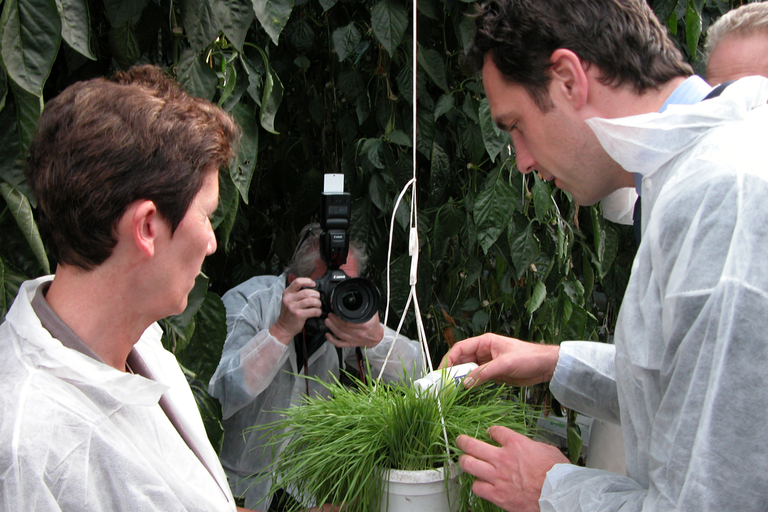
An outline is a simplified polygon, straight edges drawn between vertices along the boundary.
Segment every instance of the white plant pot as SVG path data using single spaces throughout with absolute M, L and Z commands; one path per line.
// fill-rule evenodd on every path
M 444 478 L 444 471 L 440 469 L 418 471 L 390 470 L 384 496 L 382 497 L 381 512 L 457 512 L 459 491 L 458 476 L 458 470 L 456 466 L 451 468 L 447 487 Z

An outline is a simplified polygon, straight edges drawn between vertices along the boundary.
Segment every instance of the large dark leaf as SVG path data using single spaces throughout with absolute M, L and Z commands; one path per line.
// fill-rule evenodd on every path
M 56 0 L 56 3 L 62 25 L 61 30 L 62 37 L 72 49 L 91 60 L 97 60 L 90 49 L 90 40 L 91 30 L 87 2 L 84 0 Z
M 512 261 L 516 270 L 516 278 L 520 280 L 539 254 L 540 250 L 539 243 L 532 231 L 531 224 L 524 229 L 518 230 L 516 222 L 510 226 L 509 239 L 510 237 L 510 246 Z
M 447 82 L 447 77 L 445 63 L 440 53 L 436 50 L 424 48 L 419 44 L 418 51 L 418 64 L 424 69 L 435 84 L 447 93 L 450 92 Z
M 112 26 L 121 25 L 135 20 L 141 13 L 150 0 L 134 0 L 130 1 L 122 0 L 104 0 L 104 4 L 105 10 Z
M 243 103 L 239 103 L 232 109 L 231 113 L 241 128 L 242 133 L 239 150 L 236 158 L 230 166 L 230 175 L 244 203 L 248 205 L 248 193 L 255 166 L 257 161 L 258 145 L 258 124 L 255 111 L 249 104 Z
M 384 47 L 391 56 L 393 56 L 403 37 L 408 26 L 408 13 L 405 7 L 396 0 L 380 0 L 373 8 L 371 14 L 371 22 L 373 33 L 376 38 Z
M 517 196 L 507 182 L 502 179 L 497 179 L 487 183 L 485 188 L 478 195 L 474 204 L 474 216 L 477 229 L 478 241 L 485 254 L 507 228 L 516 208 Z
M 55 0 L 5 0 L 0 18 L 0 29 L 2 33 L 0 40 L 0 51 L 6 71 L 15 83 L 26 91 L 38 97 L 42 97 L 42 88 L 50 73 L 61 42 L 61 24 Z
M 237 49 L 242 52 L 248 30 L 254 18 L 254 14 L 250 0 L 218 0 L 213 3 L 214 7 L 214 11 L 218 20 L 219 26 L 230 43 Z
M 278 45 L 279 36 L 287 23 L 294 5 L 293 0 L 252 0 L 253 8 L 257 18 L 264 29 L 270 37 L 274 44 Z
M 353 22 L 347 25 L 334 30 L 332 35 L 334 50 L 338 57 L 339 61 L 343 61 L 353 52 L 360 42 L 362 37 L 361 33 L 357 28 Z
M 19 288 L 24 281 L 29 278 L 14 269 L 4 261 L 0 255 L 0 325 L 5 319 L 5 315 L 10 308 L 14 300 L 18 293 Z
M 5 200 L 10 211 L 16 220 L 16 222 L 30 246 L 41 267 L 46 274 L 50 273 L 50 267 L 43 243 L 35 221 L 30 203 L 22 193 L 15 189 L 7 183 L 0 182 L 0 194 Z
M 25 154 L 32 140 L 39 117 L 42 112 L 43 106 L 42 98 L 36 96 L 23 89 L 14 83 L 11 86 L 15 100 L 17 116 L 17 125 L 19 140 L 21 144 L 21 156 Z
M 214 2 L 206 0 L 186 0 L 185 5 L 183 23 L 190 45 L 196 53 L 200 53 L 217 38 L 222 30 L 214 12 Z
M 136 63 L 139 58 L 141 53 L 139 40 L 131 22 L 126 22 L 121 25 L 115 25 L 109 32 L 109 45 L 115 60 L 123 69 L 127 69 Z
M 498 128 L 492 118 L 487 98 L 484 98 L 481 102 L 478 110 L 478 114 L 484 142 L 486 150 L 493 162 L 504 146 L 511 143 L 509 135 Z
M 210 100 L 214 97 L 218 83 L 218 79 L 215 72 L 211 68 L 205 64 L 197 54 L 191 50 L 187 50 L 182 56 L 178 71 L 178 79 L 181 84 L 188 92 L 194 96 Z

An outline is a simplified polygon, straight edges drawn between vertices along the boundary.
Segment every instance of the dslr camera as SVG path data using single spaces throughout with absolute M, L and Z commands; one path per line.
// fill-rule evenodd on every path
M 349 230 L 351 210 L 351 198 L 349 193 L 343 192 L 343 174 L 326 174 L 321 202 L 320 223 L 322 231 L 319 238 L 319 245 L 321 256 L 327 267 L 327 271 L 316 283 L 315 289 L 319 291 L 322 304 L 322 315 L 318 318 L 307 319 L 308 326 L 315 327 L 321 332 L 329 332 L 323 320 L 332 312 L 342 320 L 353 323 L 364 323 L 371 319 L 379 309 L 380 293 L 372 281 L 362 277 L 350 277 L 339 267 L 346 263 L 349 247 Z

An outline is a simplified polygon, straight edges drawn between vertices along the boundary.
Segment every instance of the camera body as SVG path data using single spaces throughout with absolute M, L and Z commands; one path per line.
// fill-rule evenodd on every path
M 372 281 L 362 277 L 349 277 L 340 267 L 346 263 L 349 249 L 349 229 L 351 213 L 351 198 L 349 193 L 343 192 L 343 175 L 326 175 L 325 187 L 321 200 L 320 224 L 322 230 L 319 240 L 319 245 L 321 256 L 328 270 L 321 278 L 317 279 L 315 289 L 319 292 L 322 305 L 322 317 L 307 320 L 308 327 L 315 327 L 321 332 L 329 332 L 322 321 L 332 312 L 342 320 L 353 323 L 364 323 L 370 320 L 378 311 L 380 300 L 380 293 Z M 329 177 L 334 181 L 329 187 Z M 340 188 L 338 182 L 339 176 L 342 182 Z

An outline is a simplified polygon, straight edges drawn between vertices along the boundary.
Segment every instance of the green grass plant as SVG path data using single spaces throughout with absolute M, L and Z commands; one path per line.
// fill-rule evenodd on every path
M 307 501 L 318 504 L 329 503 L 344 506 L 344 512 L 378 512 L 385 488 L 384 475 L 389 469 L 420 470 L 447 467 L 458 460 L 460 453 L 455 444 L 458 435 L 467 434 L 490 443 L 487 428 L 495 424 L 505 426 L 525 435 L 532 435 L 535 417 L 532 409 L 516 400 L 511 388 L 489 383 L 470 389 L 459 386 L 446 385 L 437 395 L 406 384 L 375 386 L 369 378 L 366 383 L 355 381 L 356 387 L 346 387 L 335 380 L 327 383 L 314 379 L 327 388 L 332 398 L 328 399 L 318 396 L 306 397 L 301 406 L 280 411 L 282 419 L 259 429 L 265 429 L 275 456 L 270 476 L 273 480 L 272 492 L 282 488 L 301 492 Z M 501 509 L 471 493 L 474 477 L 461 471 L 459 475 L 460 492 L 458 510 L 477 512 L 501 511 Z M 444 418 L 448 442 L 447 450 L 440 412 Z

